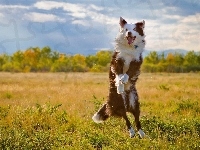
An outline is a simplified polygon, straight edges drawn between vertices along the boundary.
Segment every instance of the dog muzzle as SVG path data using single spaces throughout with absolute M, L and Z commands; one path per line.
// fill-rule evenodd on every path
M 134 36 L 127 36 L 126 38 L 128 42 L 129 45 L 131 45 L 134 41 L 136 37 L 137 36 L 132 37 Z

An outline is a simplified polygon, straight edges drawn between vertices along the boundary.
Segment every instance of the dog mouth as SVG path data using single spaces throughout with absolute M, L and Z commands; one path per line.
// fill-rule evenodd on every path
M 131 45 L 134 41 L 136 37 L 137 36 L 128 36 L 126 37 L 129 45 Z

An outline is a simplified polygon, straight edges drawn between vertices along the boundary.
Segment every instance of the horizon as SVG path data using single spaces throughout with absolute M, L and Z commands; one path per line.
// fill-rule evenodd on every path
M 96 55 L 98 52 L 103 51 L 108 51 L 112 52 L 115 50 L 113 49 L 103 49 L 97 50 L 93 53 L 86 54 L 78 53 L 73 53 L 75 54 L 69 53 L 61 52 L 57 50 L 55 50 L 48 46 L 41 47 L 35 46 L 37 47 L 30 47 L 26 49 L 22 50 L 17 50 L 11 53 L 0 53 L 0 56 L 5 54 L 9 56 L 11 56 L 17 52 L 19 51 L 24 52 L 30 49 L 37 48 L 39 48 L 41 50 L 46 47 L 50 48 L 51 52 L 58 52 L 61 56 L 62 54 L 66 55 L 70 55 L 73 56 L 78 54 L 81 55 L 86 56 L 86 57 L 90 55 Z M 174 49 L 158 50 L 159 51 L 151 50 L 147 50 L 145 49 L 142 53 L 143 57 L 149 56 L 148 55 L 152 52 L 157 52 L 158 56 L 159 55 L 163 54 L 166 55 L 170 53 L 176 53 L 185 55 L 189 52 L 194 51 L 196 54 L 196 52 L 200 52 L 200 51 L 191 50 L 179 49 Z

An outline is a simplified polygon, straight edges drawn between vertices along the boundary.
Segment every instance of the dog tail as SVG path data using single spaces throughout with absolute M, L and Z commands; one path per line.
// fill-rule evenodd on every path
M 99 110 L 99 111 L 94 114 L 92 118 L 94 122 L 99 123 L 101 123 L 105 121 L 109 116 L 107 113 L 107 104 L 104 104 Z

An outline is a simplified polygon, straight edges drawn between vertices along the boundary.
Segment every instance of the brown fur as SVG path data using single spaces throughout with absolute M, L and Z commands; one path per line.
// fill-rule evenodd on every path
M 116 74 L 122 74 L 123 72 L 123 62 L 125 62 L 121 59 L 117 60 L 116 58 L 117 52 L 114 52 L 111 62 L 111 66 L 114 67 L 115 73 L 112 72 L 110 68 L 109 75 L 110 83 L 108 100 L 107 101 L 100 109 L 98 112 L 98 113 L 101 117 L 102 120 L 106 120 L 109 116 L 114 116 L 123 117 L 126 121 L 126 122 L 128 129 L 131 127 L 130 121 L 128 119 L 126 115 L 126 112 L 129 112 L 133 114 L 134 115 L 136 124 L 137 130 L 141 129 L 141 125 L 139 120 L 140 112 L 140 105 L 138 101 L 138 96 L 137 91 L 135 87 L 136 82 L 138 78 L 138 72 L 140 71 L 140 67 L 142 63 L 142 57 L 140 57 L 140 61 L 136 62 L 137 61 L 132 61 L 128 70 L 127 73 L 129 75 L 129 79 L 131 79 L 133 77 L 135 78 L 131 80 L 131 84 L 132 84 L 129 90 L 128 91 L 124 91 L 126 92 L 126 97 L 124 102 L 122 95 L 117 93 L 117 89 L 115 85 L 115 80 Z M 128 95 L 130 92 L 134 92 L 135 94 L 135 106 L 134 108 L 130 107 Z
M 135 31 L 137 31 L 142 37 L 144 35 L 143 28 L 142 30 L 143 23 L 142 22 L 138 22 L 137 24 L 136 22 L 136 26 Z

